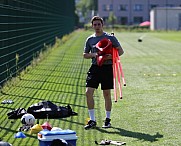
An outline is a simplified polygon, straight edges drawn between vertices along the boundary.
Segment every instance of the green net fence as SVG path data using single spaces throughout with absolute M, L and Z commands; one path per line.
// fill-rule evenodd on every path
M 17 75 L 17 73 L 21 71 L 25 68 L 30 64 L 34 57 L 45 45 L 49 45 L 54 44 L 56 37 L 61 38 L 62 36 L 71 32 L 74 30 L 75 22 L 75 4 L 74 0 L 1 0 L 0 3 L 0 86 L 5 82 L 12 77 Z

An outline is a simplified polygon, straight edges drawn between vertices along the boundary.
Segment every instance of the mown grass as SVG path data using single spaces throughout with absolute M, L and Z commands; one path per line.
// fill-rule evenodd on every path
M 98 128 L 85 131 L 83 127 L 88 116 L 85 94 L 85 81 L 86 73 L 90 65 L 90 60 L 86 60 L 82 58 L 83 47 L 85 39 L 92 32 L 88 31 L 76 31 L 68 41 L 60 46 L 52 50 L 48 56 L 36 66 L 23 75 L 13 86 L 4 88 L 1 94 L 1 100 L 12 99 L 15 103 L 11 105 L 1 104 L 0 107 L 0 128 L 1 130 L 0 137 L 16 146 L 27 146 L 38 145 L 38 140 L 36 135 L 32 135 L 28 132 L 24 132 L 28 138 L 22 139 L 15 139 L 14 135 L 21 125 L 20 120 L 8 120 L 6 114 L 12 109 L 22 107 L 26 108 L 35 103 L 45 100 L 49 100 L 58 105 L 63 106 L 70 104 L 74 111 L 78 113 L 78 116 L 60 119 L 49 119 L 52 126 L 64 129 L 71 129 L 76 131 L 78 137 L 77 146 L 93 146 L 95 140 L 99 141 L 103 139 L 107 139 L 125 141 L 128 146 L 177 146 L 181 145 L 181 137 L 180 133 L 181 129 L 181 118 L 180 114 L 181 108 L 181 61 L 180 59 L 181 53 L 180 49 L 181 41 L 175 41 L 175 39 L 168 39 L 170 32 L 148 33 L 140 33 L 120 32 L 115 34 L 120 41 L 126 53 L 121 58 L 126 81 L 128 86 L 123 88 L 123 99 L 113 104 L 112 119 L 112 128 L 108 129 L 101 129 L 102 122 L 105 117 L 103 96 L 100 89 L 96 90 L 95 95 L 95 105 Z M 171 36 L 177 36 L 178 32 L 171 32 Z M 40 124 L 44 123 L 47 119 L 40 120 Z M 142 36 L 142 42 L 136 41 Z
M 174 41 L 181 42 L 181 31 L 168 31 L 164 32 L 158 33 L 159 32 L 155 33 L 155 36 L 160 38 L 164 40 L 170 41 Z

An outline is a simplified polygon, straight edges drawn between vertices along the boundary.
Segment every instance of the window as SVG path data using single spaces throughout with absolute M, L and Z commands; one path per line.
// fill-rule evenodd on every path
M 110 5 L 106 4 L 108 5 L 104 4 L 103 7 L 103 11 L 112 11 L 113 9 L 113 7 L 111 3 Z
M 127 11 L 128 9 L 128 5 L 119 5 L 118 8 L 119 11 Z
M 139 4 L 135 4 L 134 7 L 134 11 L 142 11 L 143 9 L 143 5 Z
M 127 25 L 128 23 L 128 18 L 126 17 L 122 17 L 120 18 L 121 24 L 122 25 Z
M 157 7 L 159 5 L 153 4 L 151 4 L 150 7 L 152 9 Z
M 174 5 L 172 4 L 166 4 L 166 7 L 174 7 Z
M 143 17 L 134 17 L 134 24 L 138 24 L 142 22 L 143 22 Z

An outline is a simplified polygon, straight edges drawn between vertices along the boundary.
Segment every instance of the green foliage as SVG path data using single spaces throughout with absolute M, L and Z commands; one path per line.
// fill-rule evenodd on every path
M 84 130 L 85 121 L 88 117 L 85 95 L 85 80 L 87 72 L 90 66 L 91 60 L 83 59 L 82 55 L 84 44 L 86 37 L 92 33 L 91 31 L 85 31 L 79 30 L 70 35 L 71 37 L 65 43 L 61 43 L 49 52 L 47 56 L 35 66 L 31 68 L 18 80 L 13 85 L 3 89 L 0 96 L 1 101 L 8 99 L 12 99 L 15 104 L 1 104 L 0 109 L 0 128 L 1 130 L 0 137 L 16 146 L 27 146 L 38 145 L 37 135 L 32 135 L 28 132 L 24 132 L 28 138 L 22 139 L 15 139 L 14 134 L 18 132 L 17 130 L 21 125 L 20 120 L 8 120 L 6 114 L 12 109 L 22 107 L 26 108 L 35 103 L 45 100 L 49 100 L 58 105 L 63 106 L 68 104 L 72 107 L 74 111 L 78 112 L 78 116 L 60 119 L 49 119 L 50 124 L 55 127 L 59 127 L 63 129 L 70 129 L 76 131 L 78 137 L 77 146 L 95 146 L 94 140 L 99 141 L 103 139 L 109 139 L 113 140 L 124 141 L 130 146 L 177 146 L 181 145 L 181 138 L 180 134 L 181 128 L 181 118 L 180 114 L 181 108 L 181 68 L 180 51 L 181 41 L 168 40 L 169 33 L 173 36 L 178 35 L 177 32 L 168 32 L 168 36 L 160 38 L 161 34 L 165 36 L 166 32 L 115 32 L 115 36 L 120 40 L 121 44 L 125 51 L 125 53 L 121 58 L 124 73 L 127 85 L 127 87 L 123 87 L 123 99 L 113 104 L 113 108 L 111 116 L 112 120 L 112 128 L 108 129 L 101 128 L 104 117 L 105 119 L 104 100 L 100 88 L 96 89 L 94 97 L 97 122 L 97 129 Z M 40 124 L 46 123 L 46 119 L 41 119 Z M 137 41 L 138 38 L 142 38 L 142 42 Z
M 113 30 L 115 31 L 122 32 L 122 31 L 126 32 L 124 31 L 129 32 L 127 31 L 134 32 L 146 32 L 150 31 L 150 28 L 147 26 L 141 27 L 137 25 L 133 25 L 127 26 L 129 25 L 123 25 L 115 24 L 113 25 L 104 25 L 104 29 L 111 31 Z M 92 26 L 90 24 L 89 22 L 89 24 L 85 24 L 84 27 L 85 30 L 92 30 Z
M 98 4 L 98 0 L 80 0 L 80 1 L 76 6 L 76 8 L 82 12 L 84 14 L 82 15 L 86 17 L 87 13 L 92 10 L 98 11 L 97 10 Z
M 114 25 L 117 19 L 113 12 L 111 12 L 109 13 L 108 22 L 109 24 Z

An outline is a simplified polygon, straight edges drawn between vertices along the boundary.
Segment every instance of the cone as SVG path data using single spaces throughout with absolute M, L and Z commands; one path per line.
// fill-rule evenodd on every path
M 112 49 L 112 42 L 106 38 L 105 38 L 101 40 L 96 44 L 96 48 L 100 49 L 98 50 L 101 51 L 107 54 L 107 52 L 110 52 L 108 51 Z
M 96 45 L 96 48 L 99 50 L 97 58 L 97 62 L 98 66 L 102 66 L 103 62 L 104 63 L 106 56 L 107 58 L 106 54 L 112 54 L 112 43 L 109 39 L 105 38 L 103 38 L 103 39 L 99 41 Z
M 107 56 L 103 55 L 105 56 L 98 56 L 97 58 L 97 62 L 98 66 L 102 66 L 103 62 L 104 64 L 105 58 Z
M 36 134 L 44 129 L 42 127 L 40 124 L 37 124 L 33 126 L 30 130 L 30 134 Z
M 23 132 L 19 132 L 17 133 L 16 133 L 14 137 L 17 138 L 26 138 L 26 136 Z
M 52 127 L 49 123 L 50 122 L 46 122 L 40 126 L 44 129 L 50 130 L 49 131 L 53 128 Z

